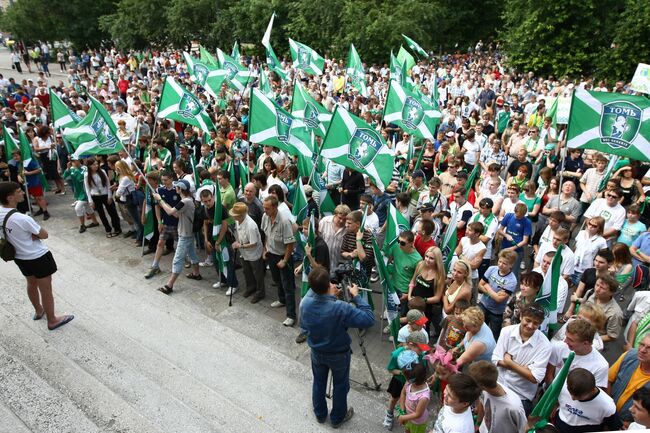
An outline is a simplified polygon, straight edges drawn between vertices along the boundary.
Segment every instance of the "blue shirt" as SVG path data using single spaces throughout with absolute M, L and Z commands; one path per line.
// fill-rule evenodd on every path
M 170 190 L 163 186 L 158 187 L 158 193 L 165 202 L 172 208 L 176 206 L 180 201 L 180 197 L 175 188 L 173 188 Z M 166 212 L 161 209 L 161 217 L 164 225 L 171 226 L 178 226 L 178 218 L 173 216 L 168 215 Z
M 650 255 L 650 232 L 647 232 L 640 235 L 634 242 L 632 246 L 637 248 L 641 252 L 647 255 Z M 633 257 L 633 263 L 636 267 L 637 264 L 647 264 L 641 262 Z
M 529 219 L 525 216 L 520 219 L 516 218 L 514 213 L 507 213 L 504 217 L 500 225 L 505 227 L 505 232 L 513 238 L 513 241 L 511 242 L 504 238 L 501 245 L 502 249 L 511 247 L 523 241 L 524 236 L 532 237 L 532 224 Z M 515 250 L 520 253 L 523 249 L 519 247 Z
M 490 266 L 486 272 L 483 278 L 495 292 L 506 291 L 510 296 L 515 292 L 517 285 L 517 279 L 513 272 L 503 276 L 499 273 L 498 266 Z M 494 314 L 503 314 L 508 302 L 508 297 L 502 303 L 498 303 L 487 294 L 483 294 L 481 297 L 480 302 L 487 310 Z
M 467 333 L 463 340 L 463 345 L 466 351 L 472 343 L 477 342 L 482 342 L 485 346 L 485 351 L 474 360 L 475 361 L 485 360 L 491 362 L 492 358 L 492 354 L 496 344 L 493 334 L 489 327 L 484 323 L 483 323 L 478 333 L 469 338 Z
M 374 211 L 378 217 L 379 226 L 382 227 L 386 221 L 389 207 L 389 205 L 392 201 L 392 198 L 389 194 L 385 193 L 381 195 L 374 195 Z
M 308 344 L 316 352 L 329 354 L 342 353 L 350 350 L 351 339 L 347 331 L 348 327 L 365 328 L 371 328 L 375 322 L 375 318 L 370 306 L 359 295 L 353 298 L 356 308 L 349 303 L 339 300 L 335 296 L 314 294 L 303 298 L 300 305 L 301 328 L 308 332 Z
M 631 225 L 627 219 L 626 219 L 619 236 L 617 242 L 623 243 L 629 247 L 632 246 L 633 242 L 644 232 L 646 231 L 646 225 L 639 221 Z

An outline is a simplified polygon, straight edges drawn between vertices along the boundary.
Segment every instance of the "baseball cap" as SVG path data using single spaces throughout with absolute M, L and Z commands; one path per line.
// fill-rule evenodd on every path
M 430 203 L 424 203 L 420 208 L 420 212 L 433 212 L 435 211 L 435 207 Z
M 420 177 L 424 178 L 425 176 L 424 172 L 421 170 L 415 170 L 412 175 L 412 178 Z
M 407 312 L 407 321 L 410 323 L 415 323 L 416 325 L 423 326 L 428 320 L 424 314 L 420 311 L 416 309 L 412 309 Z
M 417 332 L 412 332 L 407 336 L 406 341 L 408 343 L 412 343 L 417 345 L 419 349 L 425 352 L 431 350 L 431 347 L 427 343 L 426 337 L 424 333 L 420 331 L 415 331 Z
M 180 180 L 173 182 L 173 187 L 176 188 L 180 188 L 181 190 L 188 191 L 190 190 L 190 182 L 184 179 L 180 179 Z
M 498 106 L 502 106 L 504 103 L 504 98 L 501 96 L 500 96 L 496 98 L 496 103 Z

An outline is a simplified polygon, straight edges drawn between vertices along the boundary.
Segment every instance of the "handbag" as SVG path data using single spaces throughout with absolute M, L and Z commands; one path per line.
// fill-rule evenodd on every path
M 11 209 L 6 215 L 3 221 L 2 226 L 3 236 L 0 240 L 0 257 L 6 262 L 13 261 L 15 258 L 15 247 L 8 241 L 6 231 L 6 225 L 9 218 L 13 213 L 17 212 L 17 209 Z

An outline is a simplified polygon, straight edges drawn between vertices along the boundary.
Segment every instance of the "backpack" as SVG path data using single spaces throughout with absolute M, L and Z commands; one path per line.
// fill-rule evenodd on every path
M 17 212 L 17 209 L 11 209 L 6 215 L 3 221 L 2 228 L 3 236 L 0 240 L 0 257 L 6 262 L 13 261 L 15 258 L 15 247 L 8 241 L 6 231 L 6 225 L 9 218 L 13 213 Z

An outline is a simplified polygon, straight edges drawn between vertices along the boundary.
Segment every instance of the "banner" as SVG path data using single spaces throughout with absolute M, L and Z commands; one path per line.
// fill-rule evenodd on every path
M 630 88 L 635 91 L 641 93 L 650 94 L 650 65 L 642 63 L 639 63 L 636 70 L 631 83 Z

